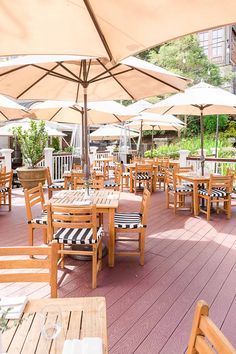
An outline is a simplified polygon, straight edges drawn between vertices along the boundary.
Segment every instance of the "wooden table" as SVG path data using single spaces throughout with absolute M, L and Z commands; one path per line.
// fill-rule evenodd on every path
M 22 353 L 29 354 L 61 354 L 62 352 L 65 339 L 82 339 L 85 337 L 101 337 L 103 341 L 103 354 L 108 354 L 107 330 L 106 311 L 106 305 L 105 298 L 101 297 L 84 297 L 82 298 L 45 299 L 35 300 L 30 300 L 27 305 L 24 312 L 22 321 L 15 326 L 13 320 L 9 321 L 11 329 L 3 333 L 3 345 L 8 354 L 18 354 Z M 47 305 L 54 305 L 62 313 L 62 330 L 56 339 L 52 340 L 47 340 L 41 335 L 40 326 L 40 311 Z
M 96 205 L 98 213 L 108 213 L 108 230 L 109 234 L 108 257 L 108 265 L 113 268 L 114 264 L 114 258 L 111 251 L 114 247 L 115 238 L 114 225 L 114 215 L 119 203 L 120 192 L 107 189 L 103 189 L 99 190 L 94 190 L 91 194 L 91 202 Z M 53 197 L 50 201 L 51 203 L 59 205 L 67 205 L 69 206 L 78 204 L 79 206 L 86 198 L 86 192 L 81 189 L 76 190 L 66 190 L 55 193 Z
M 134 192 L 133 191 L 133 180 L 132 175 L 133 177 L 133 173 L 135 170 L 136 165 L 135 163 L 133 164 L 126 164 L 124 165 L 127 171 L 128 169 L 130 173 L 130 193 Z M 157 191 L 156 190 L 157 173 L 158 167 L 157 165 L 152 165 L 154 174 L 152 178 L 152 182 L 153 192 Z
M 198 214 L 198 184 L 204 183 L 208 184 L 210 179 L 210 175 L 208 174 L 204 176 L 202 176 L 199 174 L 192 172 L 188 172 L 190 173 L 177 173 L 176 175 L 178 179 L 180 182 L 183 181 L 189 182 L 193 184 L 193 208 L 194 216 L 197 216 Z

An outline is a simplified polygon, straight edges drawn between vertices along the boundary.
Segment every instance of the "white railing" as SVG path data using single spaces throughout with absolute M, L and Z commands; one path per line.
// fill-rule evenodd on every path
M 204 168 L 205 166 L 205 171 L 209 173 L 218 173 L 222 175 L 226 175 L 227 168 L 236 170 L 236 159 L 232 158 L 222 158 L 206 157 L 205 159 Z M 188 166 L 189 165 L 193 165 L 194 172 L 195 171 L 200 171 L 201 169 L 201 162 L 199 157 L 187 157 Z
M 102 152 L 97 152 L 96 155 L 96 159 L 104 159 L 108 158 L 112 156 L 110 152 L 108 151 L 104 151 Z
M 60 180 L 64 177 L 63 176 L 64 171 L 67 171 L 72 169 L 72 155 L 70 154 L 60 154 L 58 155 L 53 155 L 53 180 L 58 181 L 56 180 Z

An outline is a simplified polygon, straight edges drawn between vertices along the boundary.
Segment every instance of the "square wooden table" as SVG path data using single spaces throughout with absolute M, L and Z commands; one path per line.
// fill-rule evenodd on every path
M 198 214 L 198 185 L 204 183 L 208 184 L 210 179 L 210 175 L 208 174 L 202 176 L 199 174 L 194 172 L 191 172 L 187 173 L 177 173 L 176 176 L 180 182 L 183 181 L 189 182 L 193 184 L 193 210 L 194 216 L 197 216 Z
M 92 190 L 91 192 L 90 199 L 92 204 L 96 205 L 97 211 L 99 213 L 108 213 L 108 231 L 109 235 L 108 256 L 108 265 L 112 268 L 114 265 L 114 256 L 112 256 L 113 252 L 110 251 L 114 248 L 115 237 L 114 222 L 114 217 L 115 211 L 118 207 L 119 203 L 120 192 L 108 189 Z M 86 191 L 82 189 L 76 190 L 65 190 L 54 194 L 50 201 L 52 204 L 59 205 L 66 205 L 70 206 L 73 205 L 75 206 L 87 201 Z
M 134 163 L 132 164 L 126 164 L 124 165 L 126 170 L 130 172 L 130 193 L 133 193 L 133 173 L 135 170 L 136 164 Z M 154 193 L 156 190 L 156 186 L 157 178 L 156 173 L 157 175 L 158 166 L 156 165 L 152 165 L 154 174 L 152 177 L 152 189 Z
M 108 354 L 107 328 L 106 311 L 106 305 L 105 298 L 101 297 L 84 297 L 82 298 L 45 299 L 30 300 L 27 304 L 23 316 L 23 320 L 14 326 L 14 320 L 9 320 L 10 329 L 3 333 L 3 346 L 5 350 L 9 354 L 61 354 L 62 352 L 65 339 L 82 339 L 85 337 L 98 337 L 102 338 L 103 344 L 103 354 Z M 61 332 L 55 340 L 47 340 L 41 335 L 40 326 L 40 312 L 46 305 L 53 305 L 62 313 L 62 328 Z

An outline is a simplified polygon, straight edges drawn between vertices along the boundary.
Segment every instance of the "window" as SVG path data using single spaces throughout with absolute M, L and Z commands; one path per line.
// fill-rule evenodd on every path
M 203 32 L 199 34 L 199 36 L 200 46 L 202 47 L 205 54 L 208 55 L 209 38 L 209 33 L 207 32 Z
M 218 57 L 223 55 L 223 40 L 224 42 L 223 35 L 223 28 L 219 28 L 221 29 L 216 29 L 212 31 L 212 57 Z

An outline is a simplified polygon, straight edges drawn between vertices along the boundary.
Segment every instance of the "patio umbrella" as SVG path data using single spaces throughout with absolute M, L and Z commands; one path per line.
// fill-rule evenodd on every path
M 29 55 L 24 57 L 16 58 L 0 64 L 0 91 L 10 94 L 17 98 L 28 99 L 38 99 L 42 100 L 49 99 L 72 99 L 77 102 L 83 102 L 83 130 L 85 153 L 85 170 L 89 171 L 88 164 L 88 133 L 87 129 L 88 123 L 87 106 L 88 96 L 90 101 L 100 101 L 110 99 L 138 99 L 156 94 L 163 94 L 167 92 L 174 92 L 183 90 L 186 85 L 189 81 L 187 79 L 171 73 L 166 70 L 139 59 L 132 57 L 128 58 L 117 64 L 113 64 L 107 60 L 101 59 L 74 61 L 63 61 L 40 63 L 42 59 L 37 58 L 37 64 L 31 64 L 36 59 Z
M 83 56 L 102 57 L 118 62 L 122 59 L 175 38 L 191 33 L 228 24 L 235 23 L 236 4 L 234 0 L 217 1 L 201 0 L 196 1 L 182 0 L 148 0 L 98 0 L 75 0 L 71 1 L 65 0 L 50 0 L 46 1 L 38 0 L 19 0 L 15 1 L 1 0 L 0 11 L 0 17 L 1 29 L 0 33 L 1 55 L 44 54 L 67 54 Z
M 190 88 L 185 90 L 185 92 L 170 96 L 166 99 L 161 101 L 154 105 L 147 111 L 154 112 L 163 114 L 167 113 L 176 114 L 195 115 L 200 116 L 201 138 L 201 163 L 202 173 L 204 176 L 204 143 L 203 139 L 204 133 L 203 116 L 209 115 L 226 114 L 236 114 L 236 96 L 227 91 L 217 87 L 215 87 L 204 82 L 202 82 L 196 85 L 195 85 Z
M 140 133 L 144 130 L 152 130 L 152 149 L 153 151 L 154 143 L 154 139 L 153 141 L 154 135 L 154 131 L 156 130 L 160 130 L 164 131 L 165 130 L 169 130 L 178 131 L 185 127 L 184 122 L 180 121 L 182 123 L 175 122 L 171 122 L 171 119 L 168 123 L 168 119 L 167 117 L 165 122 L 163 119 L 159 120 L 157 119 L 153 121 L 150 121 L 142 119 L 137 120 L 132 122 L 126 125 L 130 128 L 136 129 L 140 128 Z M 138 148 L 139 154 L 141 154 L 141 142 Z M 161 116 L 164 117 L 166 116 Z
M 172 130 L 171 126 L 175 127 L 173 130 L 179 130 L 179 125 L 183 127 L 184 127 L 184 123 L 179 119 L 172 115 L 168 114 L 165 115 L 149 113 L 141 113 L 140 115 L 132 118 L 130 124 L 134 127 L 138 127 L 140 131 L 138 143 L 138 147 L 137 149 L 140 156 L 141 154 L 142 134 L 143 130 L 148 130 L 152 129 L 152 146 L 153 144 L 153 137 L 155 126 L 159 125 L 160 129 L 157 130 Z M 162 128 L 164 127 L 165 125 L 167 129 Z M 147 125 L 148 129 L 145 129 Z M 151 103 L 150 106 L 152 106 Z
M 0 94 L 0 122 L 10 120 L 8 119 L 13 118 L 20 114 L 21 115 L 23 116 L 25 114 L 24 109 L 25 111 L 25 107 L 19 104 L 14 98 Z
M 23 130 L 28 130 L 30 127 L 30 119 L 23 119 L 21 120 L 16 121 L 18 122 L 13 122 L 5 124 L 4 126 L 0 127 L 0 136 L 13 136 L 13 129 L 21 126 Z M 46 125 L 46 127 L 45 127 L 48 134 L 48 136 L 61 137 L 65 136 L 67 135 L 58 130 L 52 128 Z
M 90 139 L 93 140 L 116 140 L 120 138 L 122 131 L 123 133 L 124 128 L 121 126 L 110 125 L 106 125 L 106 126 L 101 127 L 90 134 Z M 137 137 L 140 135 L 136 132 L 131 130 L 129 132 L 129 136 L 133 138 L 133 137 Z

